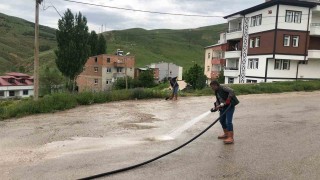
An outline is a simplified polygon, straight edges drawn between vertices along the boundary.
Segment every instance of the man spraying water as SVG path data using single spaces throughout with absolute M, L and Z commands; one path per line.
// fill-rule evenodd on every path
M 224 143 L 226 144 L 230 144 L 234 143 L 233 123 L 232 123 L 234 111 L 235 111 L 235 107 L 238 103 L 239 105 L 239 100 L 237 98 L 234 93 L 234 90 L 228 87 L 220 85 L 217 81 L 212 81 L 210 84 L 211 88 L 214 90 L 216 98 L 215 107 L 211 109 L 211 112 L 214 112 L 218 110 L 220 111 L 220 115 L 222 115 L 220 121 L 221 124 L 224 132 L 224 134 L 220 136 L 218 136 L 218 139 L 224 139 Z M 227 109 L 229 105 L 230 107 L 226 113 L 224 115 L 224 113 Z

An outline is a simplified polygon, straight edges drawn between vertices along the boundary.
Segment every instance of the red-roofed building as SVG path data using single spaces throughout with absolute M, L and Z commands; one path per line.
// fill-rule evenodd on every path
M 33 77 L 26 74 L 14 72 L 9 72 L 11 73 L 6 73 L 6 75 L 4 76 L 0 76 L 0 99 L 10 98 L 17 97 L 29 97 L 33 95 L 34 93 Z

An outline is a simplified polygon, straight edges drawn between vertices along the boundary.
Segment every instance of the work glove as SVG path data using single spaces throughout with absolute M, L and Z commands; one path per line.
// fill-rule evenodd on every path
M 218 111 L 214 108 L 211 108 L 210 110 L 211 112 L 215 112 Z
M 226 105 L 230 105 L 231 101 L 231 99 L 229 98 L 227 98 L 226 103 Z

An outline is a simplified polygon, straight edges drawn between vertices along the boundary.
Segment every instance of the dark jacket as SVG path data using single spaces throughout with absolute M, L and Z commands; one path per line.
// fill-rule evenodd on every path
M 235 106 L 240 103 L 239 102 L 239 101 L 234 93 L 233 89 L 230 88 L 225 86 L 220 85 L 218 89 L 218 90 L 215 91 L 216 98 L 218 103 L 221 104 L 221 103 L 225 103 L 228 97 L 230 96 L 231 98 L 231 105 Z
M 178 87 L 179 85 L 177 82 L 177 77 L 175 77 L 170 80 L 170 84 L 172 88 Z

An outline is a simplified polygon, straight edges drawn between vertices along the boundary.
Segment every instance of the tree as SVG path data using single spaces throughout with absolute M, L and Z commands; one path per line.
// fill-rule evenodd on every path
M 47 66 L 46 66 L 40 70 L 40 78 L 39 78 L 41 85 L 40 90 L 40 94 L 43 95 L 49 94 L 60 89 L 64 83 L 65 80 L 63 76 L 59 70 L 55 68 L 51 68 Z
M 192 86 L 193 89 L 203 89 L 206 85 L 206 81 L 207 77 L 203 74 L 204 70 L 204 69 L 196 64 L 195 65 L 185 72 L 184 77 L 185 81 Z
M 95 31 L 91 31 L 89 39 L 89 44 L 91 48 L 90 56 L 93 56 L 98 55 L 98 36 Z
M 142 87 L 148 87 L 148 88 L 156 86 L 155 85 L 154 78 L 154 74 L 153 70 L 145 70 L 147 71 L 142 71 L 139 75 L 139 80 L 140 82 Z
M 224 72 L 225 71 L 221 70 L 218 77 L 218 81 L 220 84 L 224 84 L 225 83 L 225 79 Z
M 69 9 L 64 13 L 64 17 L 58 21 L 58 30 L 56 31 L 56 35 L 58 48 L 55 52 L 56 56 L 56 64 L 58 68 L 62 73 L 65 76 L 69 79 L 69 85 L 72 84 L 70 89 L 75 90 L 75 81 L 78 75 L 82 72 L 84 64 L 85 64 L 90 53 L 90 46 L 88 45 L 89 35 L 88 31 L 87 20 L 80 12 L 74 16 L 70 9 Z
M 105 54 L 106 52 L 106 47 L 107 49 L 106 42 L 106 41 L 103 35 L 104 34 L 100 34 L 98 40 L 97 54 Z

